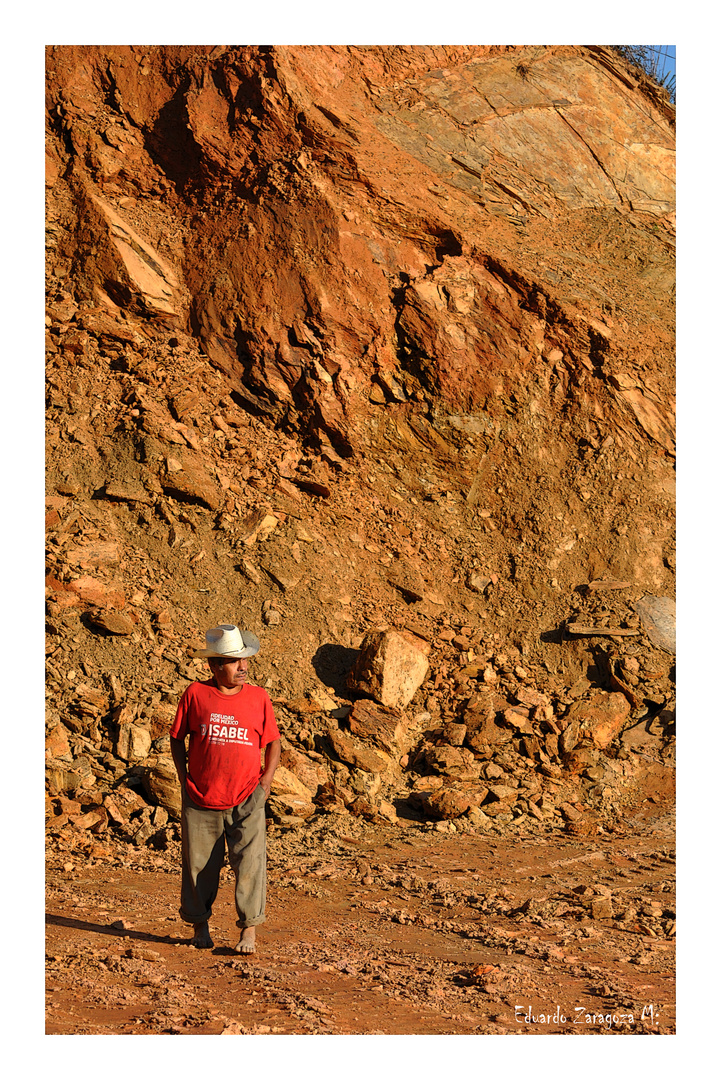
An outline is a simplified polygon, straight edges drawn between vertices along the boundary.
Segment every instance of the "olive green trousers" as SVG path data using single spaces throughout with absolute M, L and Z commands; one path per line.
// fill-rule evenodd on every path
M 235 875 L 235 900 L 238 926 L 242 928 L 258 925 L 265 921 L 266 879 L 266 851 L 265 792 L 260 783 L 244 802 L 226 810 L 213 810 L 198 806 L 183 791 L 182 824 L 182 862 L 180 915 L 188 923 L 200 923 L 210 919 L 218 890 L 220 874 L 227 846 L 229 864 Z

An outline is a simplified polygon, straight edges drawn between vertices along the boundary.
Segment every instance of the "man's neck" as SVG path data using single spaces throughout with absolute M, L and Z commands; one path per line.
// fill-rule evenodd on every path
M 213 686 L 226 696 L 233 696 L 241 692 L 245 684 L 243 684 L 237 687 L 227 688 L 219 684 L 217 680 L 213 677 Z

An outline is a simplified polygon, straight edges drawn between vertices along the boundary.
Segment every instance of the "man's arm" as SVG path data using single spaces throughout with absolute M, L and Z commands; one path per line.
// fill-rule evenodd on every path
M 183 789 L 187 775 L 187 770 L 186 749 L 185 740 L 176 739 L 170 736 L 170 746 L 171 754 L 178 776 L 181 787 Z
M 279 738 L 267 744 L 265 748 L 264 759 L 264 768 L 260 778 L 260 784 L 264 789 L 267 797 L 270 793 L 271 786 L 274 773 L 280 761 L 281 749 L 281 743 Z

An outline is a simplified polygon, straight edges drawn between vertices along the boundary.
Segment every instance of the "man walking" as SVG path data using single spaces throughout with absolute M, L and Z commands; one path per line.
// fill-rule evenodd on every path
M 205 682 L 194 682 L 183 692 L 170 733 L 171 751 L 182 790 L 182 842 L 181 917 L 195 927 L 191 943 L 198 948 L 212 948 L 209 924 L 227 844 L 229 863 L 236 877 L 235 902 L 241 934 L 235 952 L 254 953 L 256 926 L 265 921 L 266 863 L 265 803 L 280 756 L 280 738 L 268 692 L 247 682 L 248 659 L 260 650 L 258 637 L 227 623 L 206 631 L 206 648 L 194 653 L 207 659 L 213 677 Z M 260 750 L 265 749 L 262 769 Z

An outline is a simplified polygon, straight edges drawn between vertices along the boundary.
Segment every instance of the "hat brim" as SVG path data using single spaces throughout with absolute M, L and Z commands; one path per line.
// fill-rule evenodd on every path
M 221 653 L 211 650 L 204 649 L 195 651 L 192 655 L 197 658 L 214 658 L 237 659 L 248 658 L 258 653 L 260 647 L 258 643 L 258 646 L 249 646 L 238 652 L 225 653 Z
M 242 639 L 245 647 L 240 650 L 236 650 L 229 652 L 218 652 L 217 650 L 207 649 L 197 650 L 193 653 L 193 657 L 200 658 L 243 659 L 256 655 L 259 651 L 260 647 L 260 642 L 256 635 L 249 631 L 242 631 Z

